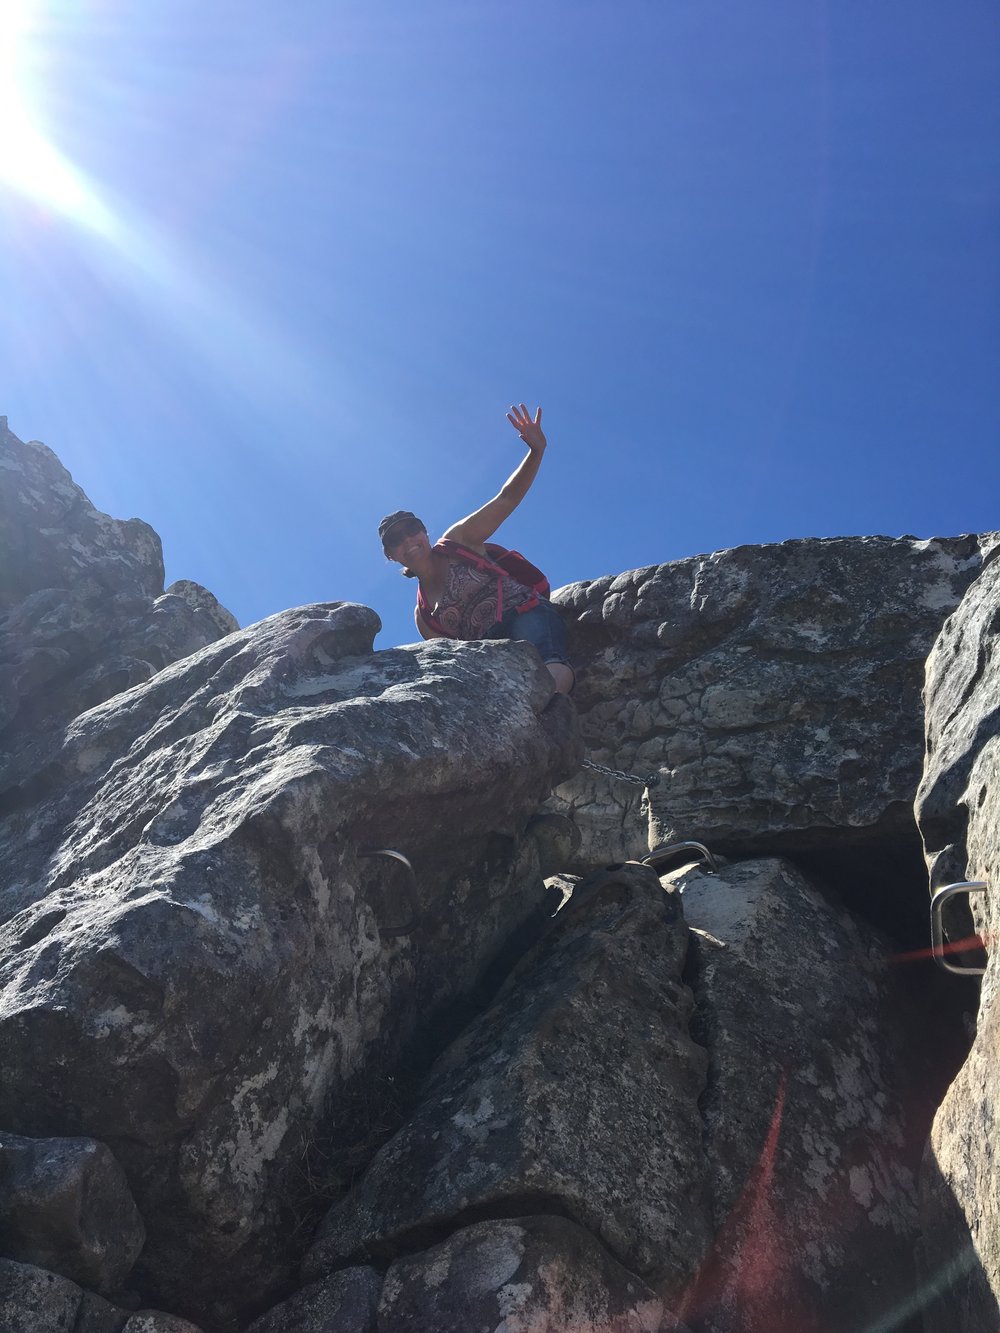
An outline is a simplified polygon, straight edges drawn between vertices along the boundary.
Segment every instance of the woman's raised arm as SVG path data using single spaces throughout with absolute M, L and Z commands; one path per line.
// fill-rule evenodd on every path
M 481 551 L 484 543 L 490 538 L 524 498 L 537 474 L 547 441 L 541 427 L 542 410 L 539 406 L 533 419 L 524 403 L 517 407 L 513 407 L 506 415 L 527 446 L 528 453 L 497 495 L 479 509 L 451 526 L 445 533 L 445 537 Z

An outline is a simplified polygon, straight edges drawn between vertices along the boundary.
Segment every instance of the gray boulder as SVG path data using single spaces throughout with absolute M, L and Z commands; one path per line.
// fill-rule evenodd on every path
M 0 1328 L 9 1333 L 66 1333 L 73 1330 L 83 1296 L 81 1289 L 66 1278 L 39 1268 L 0 1258 Z
M 23 784 L 33 781 L 36 795 L 59 782 L 54 766 L 63 726 L 72 718 L 122 691 L 148 680 L 156 671 L 238 628 L 236 620 L 203 587 L 182 579 L 164 592 L 162 554 L 157 533 L 139 520 L 118 521 L 97 510 L 51 451 L 39 443 L 22 444 L 0 420 L 0 808 L 23 800 Z
M 928 661 L 925 694 L 927 721 L 927 759 L 916 807 L 933 889 L 962 879 L 987 883 L 987 892 L 970 899 L 973 909 L 956 928 L 957 935 L 977 928 L 987 943 L 987 971 L 982 981 L 974 1043 L 935 1117 L 921 1174 L 922 1260 L 927 1283 L 942 1294 L 924 1317 L 928 1333 L 987 1333 L 1000 1328 L 1000 1073 L 1000 974 L 995 945 L 1000 933 L 1000 559 L 998 550 L 943 630 Z M 965 964 L 976 960 L 957 954 L 951 961 Z M 953 987 L 969 986 L 955 977 Z
M 124 690 L 145 682 L 158 670 L 238 628 L 234 619 L 216 602 L 213 609 L 200 602 L 212 596 L 201 588 L 198 602 L 172 588 L 153 600 L 138 600 L 119 595 L 83 596 L 75 589 L 40 589 L 0 616 L 4 647 L 0 673 L 0 743 L 4 748 L 4 766 L 26 766 L 20 752 L 27 750 L 27 764 L 39 765 L 51 738 L 68 720 Z M 6 774 L 5 787 L 12 782 L 12 774 Z
M 200 1328 L 186 1320 L 174 1315 L 152 1310 L 142 1310 L 130 1316 L 124 1326 L 123 1333 L 201 1333 Z
M 44 776 L 28 773 L 0 820 L 0 1061 L 0 1121 L 17 1133 L 101 1136 L 124 1166 L 150 1235 L 136 1277 L 150 1302 L 194 1316 L 217 1301 L 234 1300 L 257 1310 L 288 1272 L 310 1182 L 301 1161 L 319 1134 L 334 1144 L 351 1129 L 336 1118 L 350 1088 L 393 1076 L 405 1044 L 431 1040 L 446 1004 L 476 985 L 509 936 L 530 917 L 543 893 L 534 842 L 524 831 L 538 804 L 579 759 L 574 715 L 529 646 L 509 643 L 435 644 L 372 654 L 378 618 L 365 607 L 336 603 L 289 611 L 211 645 L 71 721 Z M 406 853 L 416 869 L 418 922 L 400 936 L 413 911 L 401 866 L 364 853 L 387 846 Z
M 389 1267 L 378 1310 L 378 1333 L 529 1333 L 672 1333 L 683 1333 L 672 1318 L 663 1319 L 663 1304 L 653 1292 L 619 1264 L 584 1230 L 561 1217 L 532 1216 L 514 1219 L 486 1221 L 459 1231 L 441 1244 L 425 1252 L 398 1260 Z
M 119 1308 L 100 1296 L 84 1290 L 72 1333 L 122 1333 L 130 1315 L 130 1311 Z
M 308 1285 L 252 1323 L 245 1333 L 377 1333 L 376 1310 L 384 1279 L 375 1270 L 367 1267 L 353 1267 L 333 1273 L 321 1281 Z
M 645 801 L 641 789 L 586 770 L 561 787 L 552 808 L 570 812 L 581 828 L 584 845 L 568 871 L 644 854 L 650 846 L 677 836 L 698 838 L 728 856 L 813 853 L 830 863 L 850 851 L 918 854 L 910 809 L 923 755 L 919 697 L 923 662 L 945 617 L 955 607 L 981 564 L 980 543 L 974 536 L 932 540 L 865 538 L 799 540 L 724 551 L 564 587 L 553 598 L 566 612 L 573 659 L 580 667 L 576 701 L 589 757 L 642 776 L 657 772 L 661 780 Z
M 0 1258 L 0 1329 L 5 1333 L 202 1333 L 197 1326 L 176 1316 L 159 1311 L 145 1310 L 132 1315 L 91 1292 L 84 1291 L 67 1278 L 34 1266 Z
M 688 938 L 676 895 L 665 894 L 651 869 L 632 864 L 596 874 L 581 883 L 551 929 L 510 975 L 492 1008 L 472 1023 L 435 1066 L 416 1114 L 376 1156 L 362 1181 L 328 1216 L 304 1265 L 309 1277 L 363 1256 L 391 1257 L 471 1218 L 509 1215 L 514 1210 L 558 1211 L 589 1230 L 630 1270 L 668 1291 L 681 1291 L 710 1242 L 699 1097 L 704 1087 L 705 1053 L 687 1035 L 692 996 L 681 979 Z
M 80 1138 L 30 1139 L 0 1132 L 0 1253 L 10 1258 L 64 1275 L 83 1286 L 107 1293 L 118 1287 L 131 1270 L 144 1243 L 145 1231 L 122 1169 L 106 1146 L 93 1140 Z
M 694 1030 L 709 1052 L 708 1085 L 702 1101 L 715 1238 L 712 1252 L 677 1312 L 707 1333 L 757 1333 L 766 1327 L 872 1329 L 911 1298 L 914 1286 L 913 1250 L 918 1232 L 915 1176 L 927 1114 L 919 1102 L 926 1079 L 919 1048 L 931 1041 L 933 1030 L 892 966 L 888 942 L 828 900 L 787 862 L 769 859 L 728 865 L 715 875 L 689 868 L 664 880 L 683 891 L 684 914 L 693 931 Z
M 932 887 L 965 878 L 969 858 L 968 839 L 970 820 L 975 824 L 980 800 L 989 803 L 994 794 L 981 782 L 974 792 L 970 785 L 973 768 L 980 765 L 1000 733 L 1000 650 L 995 622 L 1000 606 L 1000 546 L 995 548 L 956 612 L 945 623 L 926 662 L 924 697 L 925 705 L 926 748 L 924 767 L 914 806 Z
M 127 595 L 137 600 L 151 600 L 163 592 L 163 563 L 160 539 L 149 525 L 137 519 L 118 521 L 97 510 L 50 449 L 38 442 L 23 443 L 8 429 L 6 416 L 0 419 L 0 611 L 8 608 L 38 590 L 48 588 L 77 589 L 86 594 Z

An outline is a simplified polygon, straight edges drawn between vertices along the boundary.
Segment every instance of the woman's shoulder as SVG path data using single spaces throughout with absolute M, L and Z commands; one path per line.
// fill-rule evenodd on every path
M 455 554 L 455 548 L 460 548 L 482 557 L 488 555 L 484 543 L 470 540 L 462 531 L 461 525 L 456 525 L 446 531 L 435 544 L 435 549 L 443 548 Z

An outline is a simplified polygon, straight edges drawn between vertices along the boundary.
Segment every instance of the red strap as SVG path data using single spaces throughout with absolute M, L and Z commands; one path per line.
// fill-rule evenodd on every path
M 487 556 L 483 556 L 460 543 L 456 542 L 451 539 L 442 539 L 436 546 L 444 548 L 446 553 L 457 548 L 469 556 L 468 562 L 483 570 L 489 570 L 497 575 L 497 601 L 496 622 L 503 621 L 503 579 L 508 576 L 506 571 Z M 418 584 L 417 603 L 422 618 L 429 627 L 439 634 L 444 634 L 443 628 L 433 615 L 422 590 Z M 541 599 L 536 590 L 530 590 L 534 594 L 515 609 L 519 615 L 538 606 Z

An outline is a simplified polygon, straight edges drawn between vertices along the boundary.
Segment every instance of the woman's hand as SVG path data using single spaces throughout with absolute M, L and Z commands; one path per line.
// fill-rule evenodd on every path
M 512 406 L 510 411 L 506 415 L 508 420 L 519 433 L 531 452 L 541 454 L 546 446 L 546 439 L 541 427 L 542 408 L 538 407 L 533 420 L 526 406 L 523 402 L 519 406 Z

